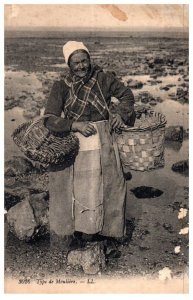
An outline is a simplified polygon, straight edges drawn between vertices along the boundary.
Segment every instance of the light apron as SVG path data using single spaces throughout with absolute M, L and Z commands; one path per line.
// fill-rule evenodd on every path
M 75 160 L 74 164 L 67 168 L 63 169 L 56 168 L 50 171 L 49 176 L 49 210 L 50 232 L 60 236 L 71 235 L 76 231 L 80 231 L 89 234 L 99 233 L 105 236 L 118 237 L 122 237 L 125 232 L 125 219 L 126 183 L 124 179 L 117 146 L 113 140 L 113 136 L 110 134 L 108 121 L 99 121 L 93 123 L 98 133 L 89 137 L 85 137 L 79 133 L 76 133 L 80 141 L 80 150 Z
M 91 136 L 86 137 L 79 133 L 75 133 L 79 140 L 80 144 L 79 153 L 75 160 L 73 172 L 73 188 L 74 212 L 75 230 L 83 232 L 89 234 L 93 234 L 98 232 L 102 230 L 103 220 L 103 185 L 102 178 L 101 155 L 101 147 L 99 135 L 96 123 L 91 124 L 95 127 L 97 133 Z

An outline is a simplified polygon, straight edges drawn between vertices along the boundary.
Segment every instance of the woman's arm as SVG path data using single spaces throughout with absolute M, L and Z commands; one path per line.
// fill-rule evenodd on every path
M 119 114 L 126 125 L 133 126 L 135 121 L 135 117 L 134 104 L 135 103 L 134 96 L 130 88 L 125 86 L 124 83 L 120 82 L 112 73 L 107 73 L 107 81 L 109 89 L 110 96 L 112 97 L 116 97 L 119 101 L 120 102 L 116 107 L 117 113 Z
M 47 102 L 44 114 L 49 114 L 54 115 L 49 117 L 45 120 L 45 126 L 51 131 L 58 133 L 70 132 L 72 124 L 72 120 L 65 119 L 61 117 L 64 105 L 64 101 L 65 93 L 64 89 L 63 82 L 59 81 L 56 81 L 53 85 L 52 89 Z

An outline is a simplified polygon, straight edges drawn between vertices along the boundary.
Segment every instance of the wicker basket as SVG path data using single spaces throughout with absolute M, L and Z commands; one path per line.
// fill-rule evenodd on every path
M 164 166 L 164 148 L 165 130 L 166 120 L 164 115 L 157 113 L 153 111 L 147 110 L 145 114 L 145 123 L 152 118 L 156 121 L 153 125 L 142 126 L 138 127 L 126 127 L 122 130 L 120 134 L 116 134 L 116 140 L 117 142 L 121 160 L 123 165 L 128 167 L 133 170 L 142 171 L 147 171 L 159 168 Z
M 65 164 L 67 165 L 71 163 L 77 154 L 79 149 L 79 141 L 77 137 L 72 133 L 65 136 L 63 135 L 56 135 L 52 133 L 44 126 L 44 119 L 51 115 L 44 115 L 44 116 L 35 121 L 31 121 L 21 124 L 18 128 L 14 130 L 12 136 L 15 143 L 19 148 L 29 159 L 40 162 L 45 166 L 61 164 Z

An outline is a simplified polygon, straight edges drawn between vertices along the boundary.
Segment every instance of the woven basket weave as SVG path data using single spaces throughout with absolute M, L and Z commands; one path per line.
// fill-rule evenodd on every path
M 123 165 L 128 167 L 133 170 L 142 171 L 147 171 L 159 168 L 164 166 L 164 149 L 165 129 L 166 119 L 162 114 L 151 111 L 147 111 L 145 115 L 146 122 L 150 117 L 157 121 L 153 125 L 136 127 L 126 127 L 122 130 L 120 134 L 116 134 L 116 140 L 117 142 L 121 160 Z
M 66 164 L 70 163 L 78 153 L 79 145 L 79 140 L 75 135 L 71 133 L 65 136 L 52 134 L 44 125 L 45 118 L 46 118 L 50 115 L 46 115 L 35 121 L 30 121 L 22 124 L 16 129 L 14 131 L 12 135 L 14 142 L 25 155 L 32 160 L 37 161 L 41 163 L 45 166 L 61 164 L 65 163 Z

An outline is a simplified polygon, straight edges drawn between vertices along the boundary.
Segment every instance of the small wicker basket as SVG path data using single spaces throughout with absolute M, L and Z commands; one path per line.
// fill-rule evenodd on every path
M 116 134 L 116 140 L 117 142 L 121 160 L 123 165 L 128 167 L 133 170 L 142 171 L 147 171 L 159 168 L 164 166 L 164 151 L 165 129 L 166 121 L 165 116 L 159 113 L 155 112 L 151 110 L 147 110 L 143 115 L 146 125 L 138 127 L 126 127 L 122 130 L 120 134 Z M 150 120 L 153 119 L 153 124 L 147 120 Z

